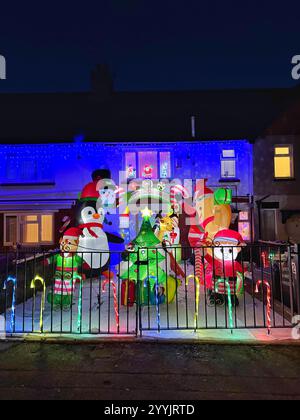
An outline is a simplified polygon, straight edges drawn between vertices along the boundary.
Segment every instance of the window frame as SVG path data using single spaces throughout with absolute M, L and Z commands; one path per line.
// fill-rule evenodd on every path
M 276 181 L 285 180 L 293 180 L 294 178 L 294 148 L 292 144 L 277 144 L 274 146 L 273 155 L 273 162 L 274 168 L 273 175 L 274 173 L 274 178 Z M 276 176 L 276 166 L 275 164 L 276 158 L 289 158 L 290 160 L 290 171 L 291 175 L 287 177 L 282 177 Z M 288 148 L 290 153 L 286 154 L 278 154 L 276 153 L 276 149 L 280 149 L 281 148 Z
M 6 248 L 14 245 L 14 243 L 8 241 L 6 227 L 6 221 L 8 217 L 17 217 L 17 243 L 19 243 L 24 247 L 29 247 L 42 245 L 46 246 L 49 245 L 53 245 L 55 240 L 55 218 L 53 212 L 12 212 L 8 212 L 3 214 L 3 233 L 4 231 L 3 240 L 3 244 Z M 38 231 L 39 241 L 40 242 L 25 243 L 21 241 L 22 235 L 22 228 L 25 222 L 21 219 L 28 216 L 37 216 Z M 52 216 L 52 241 L 42 241 L 42 216 Z M 35 222 L 31 221 L 33 222 L 28 222 L 28 224 L 35 224 Z
M 220 170 L 221 180 L 237 180 L 237 155 L 235 149 L 223 149 L 221 153 L 220 166 Z M 225 176 L 223 172 L 223 162 L 228 162 L 230 161 L 234 162 L 234 176 Z M 234 156 L 224 156 L 224 152 L 229 152 L 229 151 L 234 153 Z
M 172 159 L 172 151 L 168 149 L 166 150 L 151 150 L 143 149 L 141 150 L 133 151 L 129 150 L 125 151 L 124 156 L 124 162 L 126 177 L 127 181 L 130 181 L 134 179 L 142 179 L 144 178 L 139 175 L 141 175 L 140 160 L 140 154 L 142 153 L 149 152 L 156 153 L 156 163 L 157 167 L 156 169 L 158 177 L 153 179 L 163 180 L 166 179 L 171 179 L 174 173 Z M 136 170 L 136 178 L 130 178 L 127 176 L 128 174 L 127 160 L 126 155 L 129 154 L 135 154 Z M 170 166 L 168 170 L 170 175 L 171 176 L 166 178 L 161 176 L 161 164 L 162 160 L 161 158 L 163 154 L 169 154 L 170 156 Z

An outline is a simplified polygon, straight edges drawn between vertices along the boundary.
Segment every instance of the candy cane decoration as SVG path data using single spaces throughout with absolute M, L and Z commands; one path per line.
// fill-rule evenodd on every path
M 77 329 L 80 334 L 82 327 L 82 288 L 83 290 L 82 278 L 79 274 L 75 274 L 73 277 L 73 282 L 78 279 L 80 282 L 79 294 L 78 303 L 78 312 L 77 325 Z M 73 291 L 74 289 L 74 284 L 73 286 Z
M 118 194 L 119 198 L 119 207 L 122 204 L 124 204 L 124 201 L 123 200 L 126 193 L 125 189 L 121 187 L 117 187 L 116 191 L 115 189 L 115 193 L 116 197 Z
M 197 330 L 199 313 L 200 295 L 200 280 L 198 276 L 191 275 L 187 277 L 186 282 L 186 286 L 188 286 L 190 278 L 195 280 L 196 288 L 196 307 L 194 319 L 195 327 L 195 331 Z
M 263 268 L 268 268 L 270 267 L 268 254 L 265 250 L 264 253 L 263 251 L 261 255 L 263 266 Z
M 267 289 L 267 321 L 268 333 L 270 336 L 271 332 L 272 325 L 271 316 L 271 287 L 269 282 L 267 281 L 265 281 L 259 280 L 256 285 L 256 288 L 255 293 L 259 293 L 259 290 L 260 286 L 265 286 Z
M 17 280 L 15 277 L 9 276 L 5 281 L 4 283 L 3 290 L 7 290 L 8 283 L 11 282 L 12 282 L 13 286 L 12 298 L 11 317 L 11 322 L 10 320 L 11 328 L 11 332 L 12 334 L 15 330 L 16 316 L 16 294 Z
M 155 276 L 150 276 L 145 279 L 145 283 L 148 281 L 146 280 L 151 280 L 151 279 L 155 281 L 155 292 L 156 302 L 157 320 L 158 332 L 160 333 L 161 328 L 160 325 L 160 320 L 161 318 L 160 313 L 159 296 L 159 287 L 158 278 Z
M 177 200 L 176 201 L 176 196 L 180 194 L 182 198 L 186 199 L 190 198 L 190 195 L 187 189 L 184 187 L 178 184 L 179 185 L 172 186 L 170 190 L 170 201 L 173 209 L 177 212 L 179 211 L 179 204 Z
M 219 285 L 225 283 L 226 289 L 227 289 L 228 305 L 228 312 L 230 328 L 232 333 L 233 333 L 234 324 L 233 319 L 233 308 L 231 296 L 231 289 L 230 284 L 228 280 L 221 279 L 216 282 L 216 286 L 215 287 L 216 293 L 218 293 Z
M 37 275 L 32 281 L 31 284 L 31 289 L 34 289 L 34 313 L 35 311 L 35 307 L 36 295 L 35 297 L 36 282 L 40 282 L 41 283 L 43 287 L 43 291 L 41 303 L 40 314 L 40 333 L 44 332 L 43 331 L 43 316 L 45 308 L 46 292 L 46 285 L 44 279 Z
M 201 248 L 195 248 L 195 263 L 196 275 L 200 280 L 204 282 L 204 267 L 202 259 L 202 255 L 203 253 Z
M 119 328 L 119 316 L 118 305 L 117 288 L 113 280 L 111 280 L 107 279 L 103 281 L 102 288 L 102 292 L 105 293 L 105 286 L 106 288 L 107 284 L 111 284 L 113 289 L 114 305 L 115 316 L 117 328 Z

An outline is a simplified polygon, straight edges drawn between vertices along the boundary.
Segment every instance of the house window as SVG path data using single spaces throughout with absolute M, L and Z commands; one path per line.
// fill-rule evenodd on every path
M 42 245 L 53 244 L 54 238 L 53 230 L 54 228 L 54 218 L 53 214 L 19 214 L 15 215 L 4 215 L 4 230 L 5 234 L 4 243 L 5 246 L 11 246 L 17 243 L 24 245 Z
M 125 158 L 126 169 L 127 179 L 133 179 L 137 178 L 137 162 L 136 153 L 134 152 L 132 153 L 126 153 Z
M 288 179 L 293 178 L 294 174 L 293 153 L 293 145 L 284 145 L 282 146 L 275 146 L 274 157 L 274 177 L 277 179 Z
M 18 241 L 18 217 L 16 216 L 6 216 L 5 219 L 5 235 L 6 239 L 5 242 L 12 245 L 12 244 L 16 244 Z
M 242 211 L 239 213 L 239 217 L 238 228 L 239 232 L 244 240 L 245 241 L 251 241 L 251 226 L 250 215 L 250 211 Z
M 10 153 L 7 157 L 6 163 L 4 164 L 3 171 L 0 176 L 0 181 L 4 183 L 16 183 L 20 184 L 33 183 L 53 182 L 54 178 L 53 169 L 50 158 L 45 158 L 41 159 L 34 157 L 23 157 L 18 154 Z
M 160 178 L 163 179 L 171 178 L 171 153 L 169 152 L 161 152 L 160 155 Z
M 137 178 L 148 179 L 164 179 L 171 178 L 172 174 L 171 157 L 171 152 L 144 151 L 136 153 L 137 152 L 127 152 L 125 155 L 125 160 L 127 179 L 133 179 Z
M 221 162 L 221 178 L 224 179 L 235 179 L 236 177 L 236 155 L 235 150 L 224 150 L 222 151 Z

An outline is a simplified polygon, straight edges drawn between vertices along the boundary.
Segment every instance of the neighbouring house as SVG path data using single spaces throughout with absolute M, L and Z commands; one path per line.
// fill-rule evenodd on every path
M 300 159 L 300 93 L 298 89 L 298 101 L 288 108 L 265 130 L 264 135 L 258 137 L 254 143 L 254 190 L 256 206 L 256 236 L 263 240 L 270 241 L 278 240 L 281 241 L 290 241 L 296 243 L 300 243 L 300 167 L 299 163 Z

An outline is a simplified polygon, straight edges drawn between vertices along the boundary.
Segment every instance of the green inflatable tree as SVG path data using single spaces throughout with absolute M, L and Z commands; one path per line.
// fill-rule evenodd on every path
M 158 283 L 161 287 L 165 286 L 167 279 L 167 273 L 160 267 L 166 258 L 158 248 L 156 247 L 162 244 L 154 234 L 150 219 L 151 217 L 151 210 L 146 209 L 142 212 L 143 216 L 143 222 L 139 233 L 135 240 L 132 241 L 132 254 L 130 252 L 127 260 L 129 264 L 125 263 L 125 268 L 127 266 L 120 277 L 123 280 L 132 280 L 136 282 L 141 281 L 143 288 L 149 282 L 151 292 L 158 279 Z

